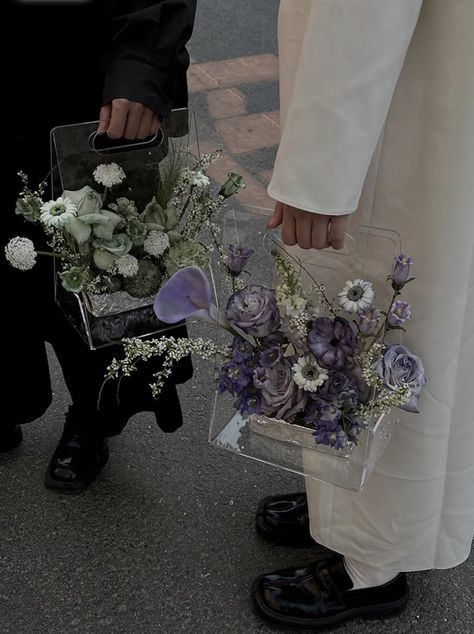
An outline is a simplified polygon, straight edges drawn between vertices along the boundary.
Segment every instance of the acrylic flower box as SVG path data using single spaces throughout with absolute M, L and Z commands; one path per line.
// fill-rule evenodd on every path
M 215 447 L 298 474 L 355 491 L 361 490 L 388 445 L 397 425 L 397 410 L 392 408 L 386 415 L 378 415 L 373 400 L 366 403 L 363 428 L 354 442 L 348 441 L 340 448 L 317 442 L 314 427 L 270 417 L 262 413 L 244 413 L 236 407 L 236 397 L 222 390 L 217 390 L 214 397 L 208 441 Z M 390 302 L 390 290 L 386 277 L 391 270 L 394 256 L 400 252 L 400 238 L 396 232 L 372 227 L 354 226 L 348 232 L 345 249 L 341 251 L 328 250 L 305 252 L 297 248 L 287 250 L 302 263 L 300 274 L 304 279 L 311 275 L 324 283 L 326 297 L 333 299 L 346 281 L 358 278 L 371 281 L 379 303 Z M 267 235 L 263 239 L 252 228 L 244 211 L 227 221 L 224 231 L 224 243 L 240 243 L 255 250 L 254 262 L 248 265 L 248 275 L 252 283 L 275 289 L 278 283 L 273 277 L 274 265 L 270 253 L 275 247 L 277 235 Z M 221 279 L 217 284 L 222 306 L 225 310 L 229 291 Z M 229 341 L 221 329 L 215 334 L 221 345 Z M 216 374 L 222 373 L 221 366 L 216 365 Z M 394 333 L 396 339 L 401 336 Z

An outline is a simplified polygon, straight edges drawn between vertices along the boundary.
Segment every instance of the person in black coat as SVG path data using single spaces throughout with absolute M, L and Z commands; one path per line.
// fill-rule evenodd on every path
M 186 44 L 192 34 L 197 0 L 78 0 L 49 3 L 38 0 L 8 0 L 2 25 L 15 35 L 17 51 L 10 50 L 6 38 L 2 38 L 2 77 L 5 99 L 1 167 L 4 197 L 1 229 L 3 245 L 14 235 L 30 235 L 34 228 L 13 213 L 20 186 L 18 170 L 28 173 L 32 184 L 42 181 L 49 172 L 49 132 L 56 126 L 100 119 L 99 130 L 111 138 L 142 139 L 156 132 L 174 108 L 187 107 L 186 73 L 189 63 Z M 98 397 L 107 365 L 121 350 L 116 346 L 91 352 L 54 303 L 52 266 L 48 258 L 40 259 L 34 269 L 26 273 L 10 267 L 5 258 L 0 256 L 0 273 L 3 293 L 2 316 L 4 374 L 0 439 L 0 452 L 15 448 L 23 439 L 20 425 L 35 420 L 47 410 L 52 397 L 45 341 L 51 342 L 60 364 L 73 403 L 67 412 L 63 435 L 46 471 L 45 482 L 48 487 L 72 492 L 81 491 L 97 476 L 108 458 L 106 437 L 120 433 L 130 417 L 140 411 L 153 411 L 161 428 L 169 433 L 182 425 L 182 414 L 175 385 L 192 377 L 191 361 L 187 359 L 181 364 L 157 401 L 152 398 L 145 373 L 151 374 L 157 368 L 147 367 L 123 384 L 118 402 L 114 385 L 107 386 L 97 410 Z M 184 326 L 179 334 L 187 335 Z

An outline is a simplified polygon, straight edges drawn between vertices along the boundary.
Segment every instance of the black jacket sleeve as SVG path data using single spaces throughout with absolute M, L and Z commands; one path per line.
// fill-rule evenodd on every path
M 110 0 L 106 5 L 105 22 L 108 30 L 106 40 L 109 44 L 106 56 L 103 104 L 109 103 L 115 98 L 124 98 L 140 102 L 154 110 L 162 118 L 168 116 L 172 107 L 182 107 L 187 105 L 186 71 L 189 65 L 189 56 L 186 49 L 186 44 L 191 36 L 195 18 L 196 0 Z

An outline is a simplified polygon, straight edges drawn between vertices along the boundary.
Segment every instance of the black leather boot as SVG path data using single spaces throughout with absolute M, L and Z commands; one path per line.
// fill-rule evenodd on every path
M 7 452 L 17 447 L 22 443 L 23 436 L 20 424 L 15 426 L 9 427 L 5 429 L 0 429 L 0 453 Z
M 72 404 L 67 412 L 64 430 L 58 445 L 51 459 L 45 475 L 45 485 L 49 488 L 67 493 L 79 493 L 85 490 L 96 478 L 108 460 L 108 451 L 107 440 L 97 430 L 94 426 L 93 416 L 89 417 Z
M 309 512 L 306 493 L 297 493 L 277 496 L 268 496 L 261 501 L 256 514 L 256 530 L 262 537 L 279 545 L 294 547 L 309 548 L 316 545 L 310 534 Z

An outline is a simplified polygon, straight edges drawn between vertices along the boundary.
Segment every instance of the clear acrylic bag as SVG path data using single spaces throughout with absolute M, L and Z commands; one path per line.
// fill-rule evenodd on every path
M 141 209 L 149 202 L 160 185 L 160 168 L 169 158 L 170 143 L 178 151 L 184 151 L 197 156 L 198 152 L 195 120 L 186 108 L 174 111 L 156 137 L 143 142 L 127 142 L 122 139 L 113 143 L 105 137 L 96 135 L 98 122 L 90 122 L 54 128 L 51 133 L 51 172 L 52 192 L 55 199 L 65 191 L 76 191 L 86 186 L 98 187 L 93 178 L 94 168 L 103 163 L 115 163 L 121 167 L 127 176 L 124 182 L 113 187 L 113 198 L 125 197 L 133 200 Z M 135 298 L 122 291 L 106 293 L 73 293 L 64 289 L 56 272 L 54 281 L 56 301 L 69 320 L 92 350 L 118 343 L 125 337 L 142 337 L 170 330 L 170 326 L 159 322 L 153 311 L 154 296 Z
M 314 479 L 352 490 L 361 490 L 374 467 L 382 455 L 393 433 L 397 420 L 395 410 L 382 417 L 369 416 L 366 421 L 367 427 L 361 434 L 357 444 L 343 449 L 336 449 L 316 443 L 311 429 L 260 415 L 244 415 L 235 409 L 233 396 L 216 391 L 214 399 L 210 424 L 209 441 L 213 446 Z M 386 279 L 391 270 L 394 256 L 400 252 L 400 236 L 394 231 L 372 227 L 352 226 L 348 231 L 344 250 L 304 251 L 296 247 L 286 249 L 301 261 L 305 269 L 325 285 L 327 295 L 333 299 L 346 280 L 361 278 L 372 282 L 379 301 L 390 300 L 390 289 Z M 248 222 L 245 209 L 227 220 L 224 232 L 224 244 L 234 243 L 253 248 L 255 253 L 247 268 L 251 282 L 274 288 L 274 264 L 270 253 L 278 239 L 276 234 L 252 231 L 252 223 Z M 217 281 L 218 295 L 224 303 L 229 294 L 222 279 Z M 220 330 L 218 336 L 224 344 L 227 340 Z

